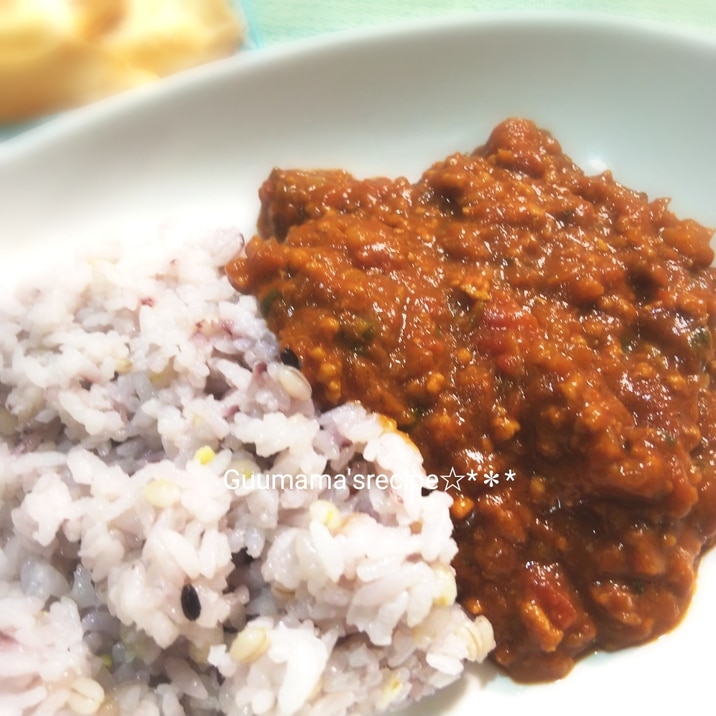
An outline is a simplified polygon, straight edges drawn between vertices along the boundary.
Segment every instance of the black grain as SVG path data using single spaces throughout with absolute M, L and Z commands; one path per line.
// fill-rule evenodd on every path
M 201 603 L 196 589 L 190 583 L 183 586 L 181 593 L 181 604 L 183 612 L 186 618 L 191 621 L 198 619 L 201 613 Z
M 285 365 L 296 368 L 300 368 L 300 360 L 293 350 L 288 346 L 281 350 L 280 355 L 281 362 Z

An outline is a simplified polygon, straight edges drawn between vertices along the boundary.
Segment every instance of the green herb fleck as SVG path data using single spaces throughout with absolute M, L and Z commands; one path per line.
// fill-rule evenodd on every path
M 676 436 L 672 433 L 663 429 L 659 429 L 659 433 L 662 438 L 666 443 L 668 445 L 673 447 L 677 442 Z
M 375 322 L 360 316 L 355 316 L 341 322 L 337 338 L 343 345 L 356 352 L 361 352 L 374 340 L 376 333 L 376 326 Z
M 638 595 L 642 595 L 646 592 L 646 587 L 643 581 L 639 580 L 633 580 L 631 587 L 631 591 Z
M 712 338 L 710 330 L 705 327 L 699 327 L 690 334 L 688 341 L 691 348 L 695 351 L 699 352 L 710 347 Z
M 277 301 L 283 301 L 283 295 L 281 291 L 277 289 L 271 289 L 261 300 L 260 305 L 261 311 L 264 316 L 267 316 Z

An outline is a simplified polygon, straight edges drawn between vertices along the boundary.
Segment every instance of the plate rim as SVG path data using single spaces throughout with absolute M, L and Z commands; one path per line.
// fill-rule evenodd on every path
M 84 132 L 108 127 L 136 111 L 151 112 L 165 102 L 180 100 L 197 90 L 207 82 L 218 85 L 241 80 L 246 74 L 274 68 L 291 59 L 311 58 L 337 52 L 365 50 L 369 44 L 378 40 L 386 47 L 395 40 L 417 42 L 422 38 L 449 37 L 458 30 L 463 38 L 472 33 L 483 34 L 493 28 L 508 31 L 536 31 L 575 30 L 597 37 L 614 37 L 644 39 L 665 47 L 672 46 L 680 50 L 693 46 L 699 52 L 703 51 L 716 69 L 716 36 L 656 22 L 598 13 L 577 11 L 562 12 L 546 11 L 524 12 L 496 11 L 488 13 L 457 14 L 449 17 L 412 20 L 337 32 L 247 52 L 164 79 L 160 85 L 153 84 L 59 116 L 0 145 L 0 176 L 10 176 L 13 164 L 38 155 L 45 149 L 55 147 L 67 138 L 76 138 Z M 701 574 L 697 586 L 704 580 Z
M 272 64 L 319 54 L 357 50 L 376 42 L 387 43 L 411 39 L 448 37 L 455 33 L 479 33 L 494 29 L 513 32 L 524 31 L 550 32 L 567 31 L 607 36 L 621 34 L 660 43 L 674 43 L 683 50 L 690 47 L 701 52 L 712 53 L 716 69 L 716 34 L 683 24 L 673 25 L 661 21 L 619 14 L 578 9 L 574 10 L 521 10 L 464 11 L 435 17 L 420 17 L 337 31 L 289 41 L 267 47 L 241 49 L 232 56 L 204 64 L 74 109 L 39 119 L 25 130 L 0 141 L 0 169 L 25 153 L 41 150 L 44 145 L 59 141 L 66 135 L 74 135 L 98 125 L 115 121 L 117 116 L 152 107 L 181 96 L 208 82 L 219 82 L 268 67 Z

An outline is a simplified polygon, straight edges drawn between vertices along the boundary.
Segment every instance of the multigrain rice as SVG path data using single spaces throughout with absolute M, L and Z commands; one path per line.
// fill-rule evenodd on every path
M 485 619 L 470 620 L 456 604 L 448 495 L 423 489 L 425 476 L 418 451 L 385 419 L 351 404 L 320 414 L 312 404 L 310 388 L 288 356 L 280 361 L 275 339 L 266 329 L 253 298 L 235 294 L 220 270 L 241 244 L 237 233 L 221 230 L 196 241 L 167 230 L 136 250 L 120 245 L 47 274 L 3 299 L 0 339 L 0 713 L 29 715 L 282 714 L 371 714 L 404 705 L 456 680 L 466 660 L 481 661 L 493 646 L 491 627 Z M 393 478 L 391 486 L 357 483 L 370 474 Z M 323 475 L 318 485 L 292 484 L 288 477 Z M 267 482 L 270 476 L 284 476 L 281 486 Z

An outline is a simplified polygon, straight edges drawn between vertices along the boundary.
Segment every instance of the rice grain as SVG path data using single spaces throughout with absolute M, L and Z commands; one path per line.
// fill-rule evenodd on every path
M 470 619 L 455 602 L 449 495 L 422 490 L 426 479 L 419 452 L 389 421 L 352 403 L 320 414 L 295 360 L 266 328 L 254 299 L 234 293 L 221 269 L 243 240 L 228 230 L 187 238 L 178 228 L 128 248 L 126 243 L 57 268 L 0 301 L 0 641 L 0 712 L 22 716 L 137 715 L 196 716 L 342 716 L 380 713 L 420 699 L 460 677 L 466 661 L 481 661 L 493 646 L 491 627 L 484 618 Z M 396 478 L 382 487 L 360 481 L 368 474 Z

